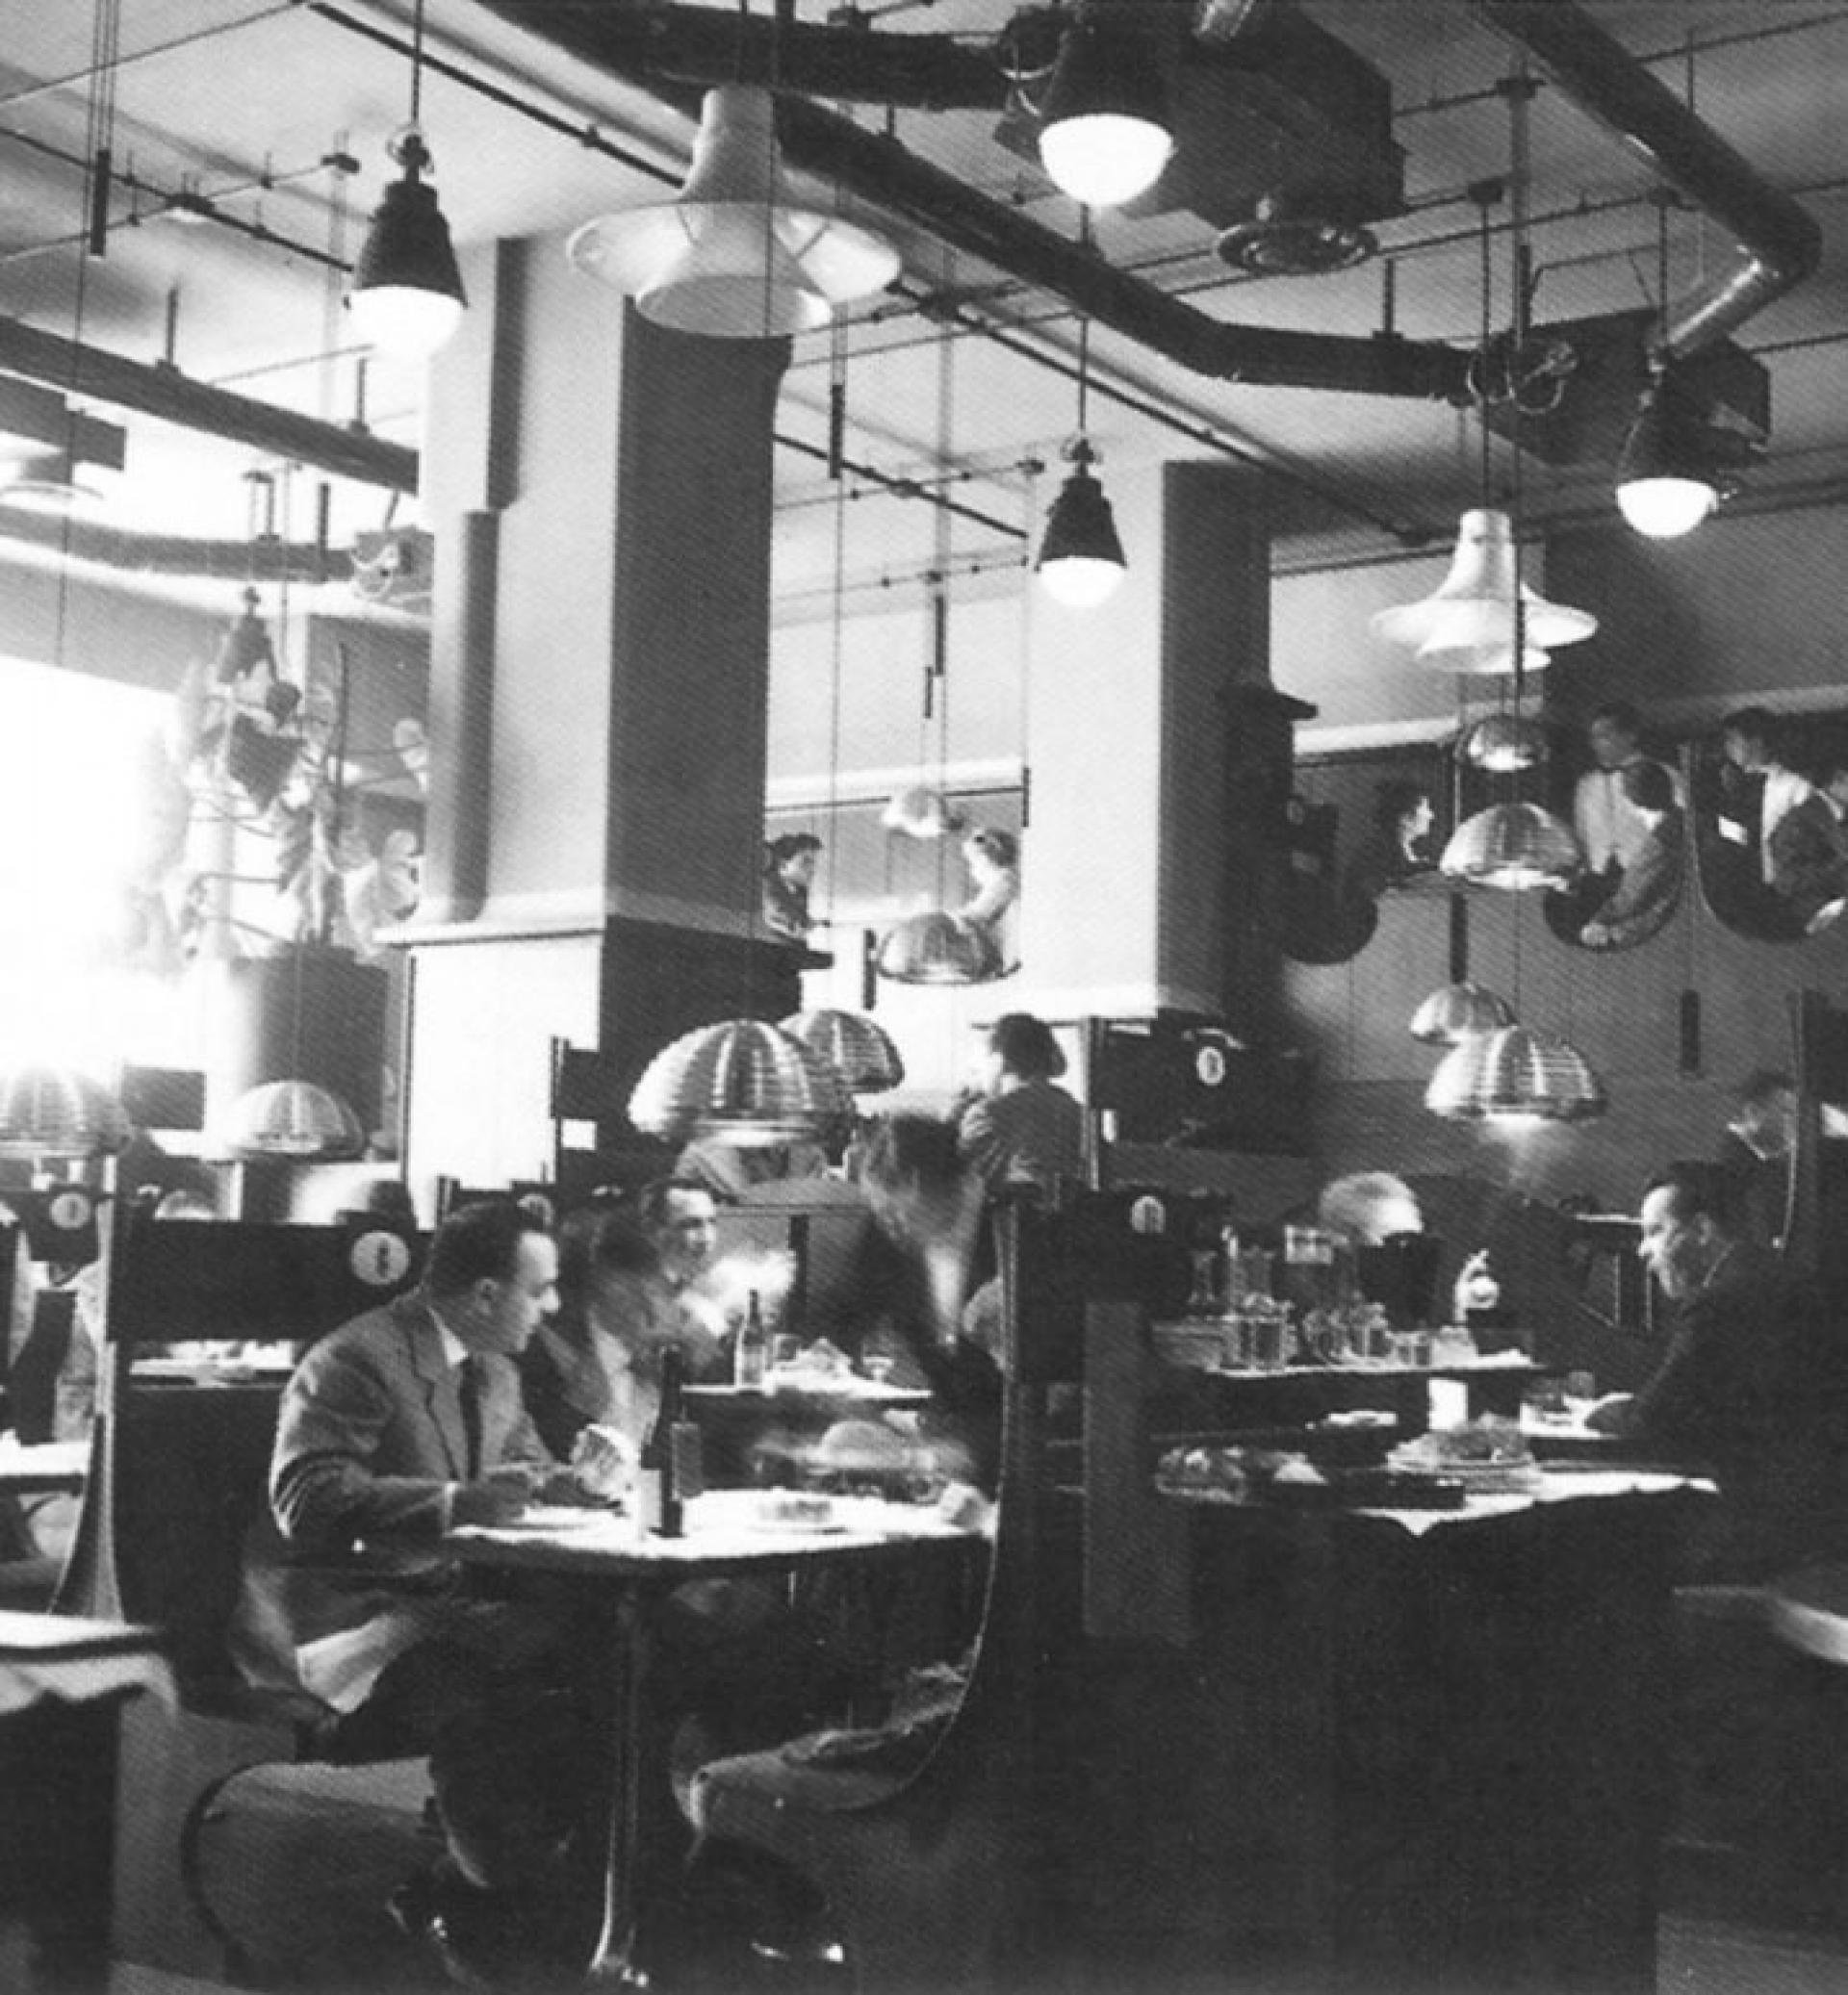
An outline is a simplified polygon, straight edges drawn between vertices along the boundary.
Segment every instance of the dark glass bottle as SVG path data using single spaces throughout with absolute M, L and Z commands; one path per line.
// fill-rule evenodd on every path
M 682 1394 L 684 1359 L 678 1347 L 669 1346 L 661 1353 L 659 1407 L 641 1451 L 637 1471 L 638 1515 L 644 1529 L 668 1538 L 684 1535 L 684 1502 L 689 1493 L 684 1484 L 684 1443 L 680 1432 L 686 1425 Z
M 761 1391 L 765 1388 L 768 1355 L 768 1342 L 757 1292 L 753 1290 L 749 1294 L 746 1316 L 737 1333 L 733 1355 L 733 1384 L 739 1390 Z

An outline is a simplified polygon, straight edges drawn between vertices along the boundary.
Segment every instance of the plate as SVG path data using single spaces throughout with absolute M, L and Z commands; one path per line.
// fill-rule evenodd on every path
M 820 1535 L 844 1532 L 847 1528 L 845 1521 L 832 1511 L 826 1516 L 817 1518 L 784 1517 L 766 1511 L 758 1510 L 752 1513 L 750 1519 L 751 1527 L 757 1530 L 807 1535 Z
M 607 1507 L 583 1507 L 569 1505 L 531 1505 L 516 1519 L 487 1527 L 492 1530 L 545 1533 L 585 1527 L 613 1515 Z

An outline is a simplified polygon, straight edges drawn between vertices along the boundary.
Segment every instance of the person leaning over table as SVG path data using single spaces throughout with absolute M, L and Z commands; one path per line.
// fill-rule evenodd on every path
M 1724 1169 L 1709 1162 L 1670 1164 L 1647 1188 L 1641 1204 L 1639 1254 L 1676 1312 L 1669 1343 L 1653 1375 L 1635 1394 L 1610 1394 L 1588 1409 L 1585 1423 L 1596 1431 L 1633 1440 L 1650 1454 L 1711 1471 L 1721 1495 L 1686 1547 L 1685 1580 L 1752 1582 L 1810 1560 L 1848 1553 L 1848 1339 L 1826 1317 L 1813 1288 L 1790 1274 L 1773 1255 L 1743 1237 Z
M 244 1588 L 232 1637 L 241 1666 L 258 1683 L 305 1689 L 340 1713 L 335 1757 L 426 1752 L 448 1854 L 397 1892 L 390 1907 L 399 1926 L 428 1944 L 451 1978 L 482 1983 L 513 1972 L 565 1930 L 576 1884 L 572 1848 L 586 1800 L 584 1771 L 592 1762 L 586 1702 L 571 1665 L 571 1630 L 536 1606 L 477 1597 L 442 1543 L 452 1526 L 507 1524 L 533 1500 L 582 1501 L 575 1478 L 550 1456 L 523 1404 L 515 1360 L 555 1301 L 556 1248 L 537 1219 L 508 1200 L 462 1205 L 436 1229 L 419 1289 L 345 1323 L 307 1349 L 283 1394 L 270 1476 L 270 1506 L 246 1547 Z

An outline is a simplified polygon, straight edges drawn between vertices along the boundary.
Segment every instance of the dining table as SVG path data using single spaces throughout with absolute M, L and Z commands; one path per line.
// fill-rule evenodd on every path
M 874 1496 L 824 1497 L 783 1491 L 742 1488 L 708 1490 L 686 1502 L 684 1533 L 670 1538 L 643 1529 L 635 1517 L 619 1509 L 534 1506 L 509 1525 L 459 1527 L 447 1540 L 453 1556 L 466 1565 L 505 1575 L 530 1574 L 581 1586 L 611 1630 L 606 1687 L 610 1722 L 607 1822 L 602 1926 L 584 1985 L 589 1988 L 641 1987 L 647 1979 L 634 1960 L 641 1814 L 649 1782 L 665 1778 L 666 1740 L 653 1736 L 648 1721 L 660 1612 L 675 1590 L 689 1582 L 740 1576 L 791 1577 L 821 1569 L 967 1556 L 984 1531 L 948 1503 L 906 1503 Z

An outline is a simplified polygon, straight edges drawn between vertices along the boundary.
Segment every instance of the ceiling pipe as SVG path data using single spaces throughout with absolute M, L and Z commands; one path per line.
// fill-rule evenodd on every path
M 135 412 L 359 482 L 407 494 L 418 491 L 419 453 L 359 429 L 347 428 L 192 380 L 170 366 L 141 363 L 0 316 L 0 371 L 50 385 L 65 393 Z
M 202 539 L 142 532 L 69 517 L 53 518 L 0 509 L 0 553 L 19 546 L 96 564 L 123 573 L 270 584 L 287 581 L 311 584 L 348 583 L 354 571 L 349 551 L 273 540 Z
M 1572 0 L 1466 0 L 1473 13 L 1527 52 L 1575 106 L 1611 130 L 1657 177 L 1728 231 L 1741 250 L 1737 264 L 1666 308 L 1660 343 L 1669 357 L 1684 357 L 1718 342 L 1817 269 L 1823 248 L 1820 227 L 1803 207 L 1770 183 Z

